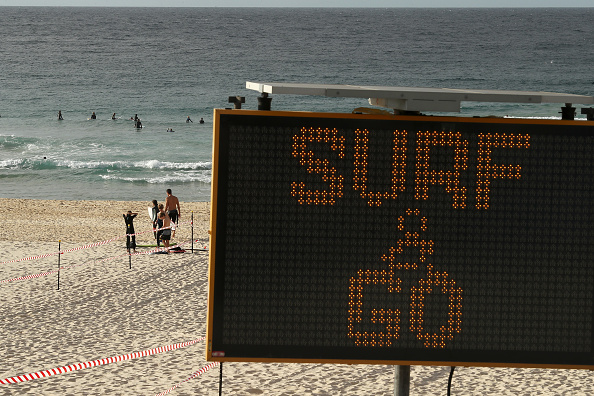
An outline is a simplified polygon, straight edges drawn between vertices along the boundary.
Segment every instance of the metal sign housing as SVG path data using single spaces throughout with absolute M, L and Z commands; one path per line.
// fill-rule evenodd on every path
M 537 367 L 594 368 L 594 229 L 594 122 L 522 119 L 395 116 L 236 110 L 215 110 L 207 343 L 207 360 L 459 365 Z

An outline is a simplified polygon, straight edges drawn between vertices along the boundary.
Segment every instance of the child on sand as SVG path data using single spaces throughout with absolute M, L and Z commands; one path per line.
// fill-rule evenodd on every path
M 168 252 L 169 248 L 169 245 L 171 237 L 171 229 L 167 228 L 169 229 L 164 229 L 161 234 L 160 237 L 167 252 Z M 171 225 L 171 221 L 169 217 L 166 213 L 162 212 L 159 215 L 159 217 L 163 223 L 163 227 L 170 227 Z

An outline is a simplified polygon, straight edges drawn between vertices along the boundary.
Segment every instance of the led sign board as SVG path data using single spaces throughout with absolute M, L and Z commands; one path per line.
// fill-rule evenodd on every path
M 578 121 L 396 116 L 231 110 L 216 110 L 215 114 L 207 356 L 208 360 L 466 365 L 594 368 L 593 340 L 594 336 L 594 122 Z

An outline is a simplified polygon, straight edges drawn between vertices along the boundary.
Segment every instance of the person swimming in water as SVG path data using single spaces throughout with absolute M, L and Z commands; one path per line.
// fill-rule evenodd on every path
M 58 111 L 58 120 L 63 120 L 63 117 L 61 111 L 62 110 Z
M 90 118 L 91 119 L 96 119 L 96 115 L 95 112 L 92 112 L 92 114 Z
M 111 118 L 113 120 L 117 119 L 116 118 L 116 113 L 114 112 Z
M 200 124 L 204 124 L 205 122 L 202 117 L 199 121 Z
M 193 124 L 193 122 L 190 117 L 189 114 L 186 120 L 186 123 L 192 122 Z

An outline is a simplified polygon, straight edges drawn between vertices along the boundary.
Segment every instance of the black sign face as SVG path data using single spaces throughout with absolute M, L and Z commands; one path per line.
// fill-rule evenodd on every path
M 216 112 L 208 337 L 208 359 L 219 360 L 474 365 L 594 368 L 593 340 L 594 334 L 594 122 L 428 117 L 401 117 L 222 110 Z

